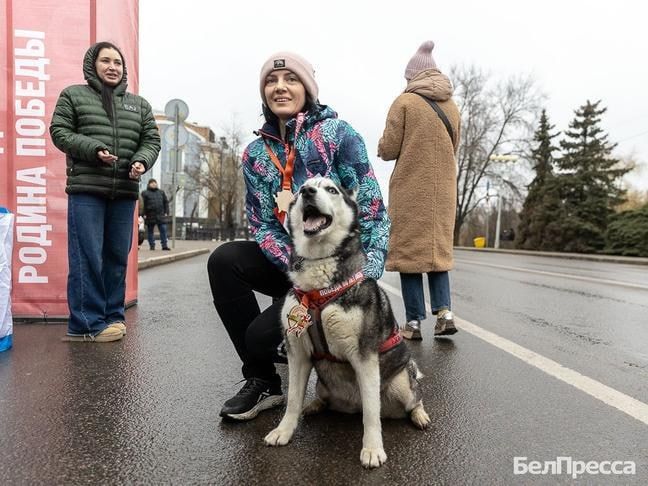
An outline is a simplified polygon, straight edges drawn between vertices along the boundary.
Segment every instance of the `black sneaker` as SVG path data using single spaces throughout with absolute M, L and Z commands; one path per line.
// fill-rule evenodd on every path
M 225 402 L 220 412 L 220 416 L 224 418 L 240 421 L 246 421 L 255 418 L 261 411 L 281 406 L 284 402 L 284 398 L 282 393 L 280 380 L 272 381 L 254 377 L 248 379 L 243 387 L 236 395 Z

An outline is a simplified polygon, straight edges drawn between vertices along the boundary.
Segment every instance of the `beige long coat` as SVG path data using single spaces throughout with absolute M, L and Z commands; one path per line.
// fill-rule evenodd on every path
M 386 263 L 386 270 L 407 273 L 422 273 L 451 270 L 453 263 L 453 236 L 456 207 L 456 184 L 457 170 L 455 155 L 460 140 L 460 116 L 457 106 L 451 98 L 452 86 L 448 78 L 435 68 L 420 73 L 409 82 L 405 92 L 396 99 L 390 108 L 384 132 L 378 147 L 378 156 L 385 160 L 396 160 L 396 165 L 390 179 L 388 212 L 392 222 L 389 243 L 389 251 Z M 455 140 L 451 141 L 445 126 L 440 118 L 430 105 L 416 93 L 421 94 L 436 101 L 447 117 L 453 129 Z

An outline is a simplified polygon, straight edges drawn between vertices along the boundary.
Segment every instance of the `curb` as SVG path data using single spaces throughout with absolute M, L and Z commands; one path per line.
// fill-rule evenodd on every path
M 138 270 L 141 270 L 177 261 L 189 258 L 210 252 L 210 250 L 206 248 L 200 248 L 202 249 L 191 250 L 173 254 L 149 258 L 138 262 Z
M 581 254 L 577 253 L 548 252 L 523 250 L 486 248 L 464 247 L 454 247 L 455 250 L 471 251 L 491 253 L 520 254 L 520 255 L 546 257 L 561 258 L 565 259 L 591 261 L 640 265 L 648 265 L 648 258 L 607 255 Z

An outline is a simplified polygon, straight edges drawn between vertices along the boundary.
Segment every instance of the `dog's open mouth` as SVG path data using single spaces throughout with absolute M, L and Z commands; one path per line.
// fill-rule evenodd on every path
M 310 204 L 304 206 L 303 215 L 304 233 L 307 235 L 314 235 L 329 227 L 332 221 L 332 217 L 330 215 L 322 214 L 316 206 Z

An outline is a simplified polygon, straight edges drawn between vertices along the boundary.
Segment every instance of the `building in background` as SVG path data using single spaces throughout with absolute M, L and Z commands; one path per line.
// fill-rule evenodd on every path
M 247 227 L 244 208 L 244 187 L 238 150 L 232 148 L 225 137 L 216 138 L 214 131 L 209 127 L 186 121 L 184 125 L 188 133 L 187 142 L 180 148 L 177 171 L 181 174 L 175 187 L 173 181 L 174 164 L 173 149 L 166 134 L 167 130 L 173 130 L 173 123 L 163 112 L 155 110 L 154 115 L 160 130 L 162 145 L 159 157 L 152 170 L 143 177 L 140 183 L 142 191 L 146 188 L 147 181 L 151 178 L 155 178 L 160 188 L 165 191 L 172 205 L 172 198 L 176 198 L 176 218 L 180 218 L 179 233 L 180 238 L 188 232 L 188 237 L 234 237 Z

